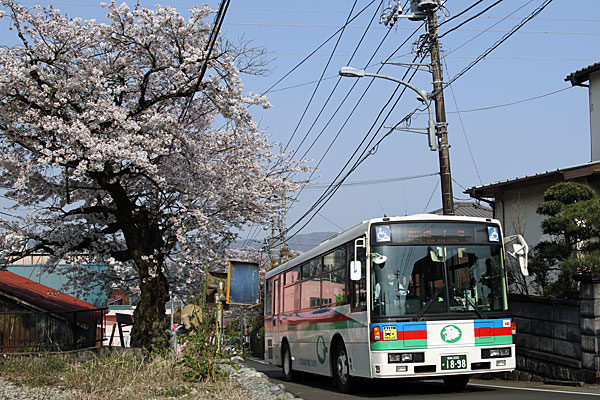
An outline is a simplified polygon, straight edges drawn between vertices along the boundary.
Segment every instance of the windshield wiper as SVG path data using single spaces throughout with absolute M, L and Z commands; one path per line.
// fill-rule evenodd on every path
M 431 305 L 433 302 L 437 297 L 441 291 L 445 286 L 445 284 L 444 284 L 438 288 L 428 302 L 423 306 L 419 312 L 415 317 L 415 320 L 418 321 L 423 317 L 423 315 Z
M 483 319 L 487 319 L 485 315 L 479 306 L 470 299 L 466 294 L 464 290 L 457 287 L 453 284 L 451 283 L 450 285 L 453 290 L 457 291 L 461 294 L 463 298 L 467 300 L 469 304 L 473 307 L 479 317 Z

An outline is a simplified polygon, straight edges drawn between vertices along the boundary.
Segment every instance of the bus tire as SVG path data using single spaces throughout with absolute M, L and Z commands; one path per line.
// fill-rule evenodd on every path
M 449 390 L 453 391 L 459 391 L 465 388 L 469 382 L 470 378 L 470 375 L 466 374 L 464 375 L 457 375 L 446 376 L 442 379 Z
M 292 361 L 291 354 L 289 346 L 286 342 L 284 345 L 282 359 L 282 365 L 283 377 L 285 381 L 289 382 L 293 380 L 295 374 L 292 367 Z
M 348 358 L 344 343 L 340 341 L 335 348 L 333 364 L 333 370 L 334 382 L 342 393 L 350 393 L 354 391 L 355 387 L 355 380 L 350 374 Z

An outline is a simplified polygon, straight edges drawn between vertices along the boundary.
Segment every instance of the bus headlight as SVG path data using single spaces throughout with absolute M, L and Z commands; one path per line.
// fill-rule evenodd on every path
M 509 347 L 507 348 L 500 348 L 482 349 L 481 352 L 481 356 L 483 359 L 494 358 L 504 358 L 511 357 L 511 348 Z
M 424 362 L 424 353 L 388 353 L 388 363 L 419 363 Z

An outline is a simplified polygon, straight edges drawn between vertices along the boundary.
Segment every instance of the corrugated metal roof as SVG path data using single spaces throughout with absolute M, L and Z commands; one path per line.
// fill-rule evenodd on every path
M 572 73 L 565 78 L 565 81 L 570 81 L 573 86 L 578 85 L 590 79 L 588 75 L 599 70 L 600 70 L 600 62 L 599 62 L 576 71 Z
M 463 192 L 472 196 L 477 192 L 488 191 L 491 189 L 499 188 L 523 182 L 547 178 L 552 178 L 553 175 L 559 176 L 561 180 L 571 179 L 577 177 L 588 176 L 600 171 L 600 161 L 596 161 L 588 163 L 544 172 L 524 176 L 472 187 Z
M 0 272 L 0 294 L 5 294 L 21 300 L 34 306 L 46 311 L 75 311 L 93 309 L 97 309 L 92 305 L 74 297 L 60 292 L 47 286 L 38 283 L 8 271 L 4 270 Z

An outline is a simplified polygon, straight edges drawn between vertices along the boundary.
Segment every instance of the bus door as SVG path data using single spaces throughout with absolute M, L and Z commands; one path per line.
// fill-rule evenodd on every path
M 280 316 L 281 312 L 280 308 L 281 302 L 281 292 L 280 277 L 276 277 L 273 282 L 273 291 L 274 295 L 273 300 L 273 308 L 272 329 L 273 345 L 274 349 L 273 354 L 273 360 L 274 364 L 280 364 L 281 362 L 280 324 L 281 322 Z

